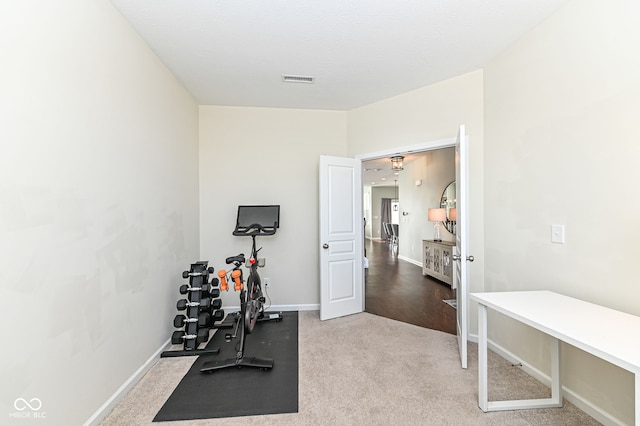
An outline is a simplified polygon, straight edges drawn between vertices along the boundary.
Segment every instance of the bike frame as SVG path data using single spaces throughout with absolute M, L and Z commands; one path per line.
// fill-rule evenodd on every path
M 257 255 L 260 249 L 256 249 L 256 235 L 251 235 L 252 239 L 252 246 L 250 258 L 248 259 L 250 271 L 247 280 L 247 299 L 246 304 L 249 309 L 247 312 L 246 307 L 243 313 L 245 320 L 245 328 L 247 333 L 251 333 L 259 317 L 263 311 L 263 300 L 261 280 L 260 276 L 258 272 L 259 262 Z

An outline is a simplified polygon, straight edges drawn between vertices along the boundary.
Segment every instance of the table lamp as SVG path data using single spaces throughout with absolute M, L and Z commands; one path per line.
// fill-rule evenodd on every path
M 440 223 L 446 221 L 446 208 L 428 208 L 428 221 L 434 222 L 434 241 L 438 242 L 442 241 L 440 237 Z

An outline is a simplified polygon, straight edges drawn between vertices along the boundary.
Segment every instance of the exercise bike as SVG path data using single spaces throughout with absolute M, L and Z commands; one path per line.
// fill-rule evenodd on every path
M 226 334 L 226 340 L 230 341 L 240 333 L 236 356 L 234 359 L 207 362 L 202 365 L 201 372 L 212 372 L 216 370 L 231 367 L 254 367 L 269 371 L 273 366 L 273 358 L 245 357 L 244 351 L 247 335 L 252 333 L 257 322 L 268 320 L 281 321 L 282 313 L 264 313 L 264 307 L 265 299 L 262 288 L 262 282 L 257 268 L 264 266 L 266 260 L 257 258 L 259 250 L 256 246 L 256 237 L 274 235 L 279 225 L 279 206 L 239 206 L 236 227 L 232 234 L 236 236 L 250 236 L 252 240 L 251 256 L 247 260 L 243 253 L 225 259 L 226 264 L 233 264 L 234 268 L 229 272 L 222 270 L 217 273 L 220 279 L 220 290 L 227 291 L 229 286 L 229 277 L 233 283 L 235 291 L 240 291 L 240 311 L 237 320 L 234 335 Z M 244 263 L 249 269 L 249 275 L 246 281 L 246 289 L 241 267 Z M 269 223 L 274 225 L 263 225 L 258 222 Z

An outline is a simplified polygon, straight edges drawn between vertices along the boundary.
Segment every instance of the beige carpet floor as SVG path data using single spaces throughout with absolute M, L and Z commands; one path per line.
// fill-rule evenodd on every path
M 600 424 L 565 400 L 562 408 L 483 413 L 477 405 L 477 345 L 470 344 L 469 369 L 460 369 L 456 337 L 446 333 L 427 329 L 365 313 L 321 322 L 316 311 L 299 313 L 299 413 L 162 423 L 178 426 L 187 425 L 478 425 L 596 425 Z M 192 364 L 193 357 L 163 358 L 141 379 L 104 421 L 102 425 L 148 425 Z M 496 355 L 489 354 L 489 400 L 511 398 L 537 398 L 550 396 L 549 389 Z M 222 389 L 210 398 L 249 398 L 249 395 L 227 395 Z

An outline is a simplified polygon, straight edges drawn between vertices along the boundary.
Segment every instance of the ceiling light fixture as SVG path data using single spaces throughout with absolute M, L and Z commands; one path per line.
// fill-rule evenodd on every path
M 395 171 L 402 171 L 403 169 L 403 161 L 404 157 L 402 156 L 395 156 L 391 157 L 392 166 L 392 170 Z

